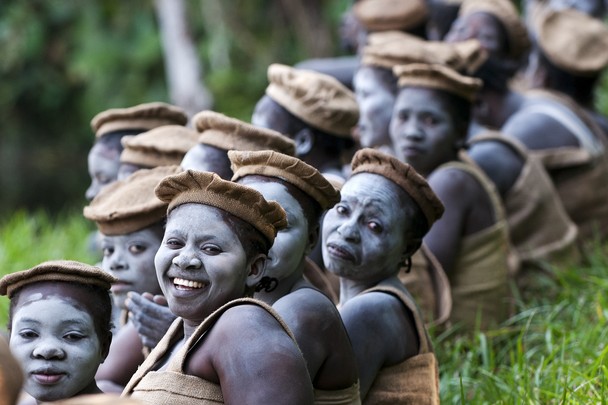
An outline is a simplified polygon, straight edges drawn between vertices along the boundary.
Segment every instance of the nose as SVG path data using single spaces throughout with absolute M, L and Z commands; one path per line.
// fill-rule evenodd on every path
M 65 353 L 53 339 L 49 338 L 40 341 L 40 343 L 36 346 L 32 352 L 32 357 L 36 359 L 43 359 L 47 360 L 56 359 L 62 359 L 65 357 Z
M 353 242 L 360 242 L 360 234 L 357 226 L 356 225 L 355 219 L 350 219 L 350 220 L 343 222 L 337 229 L 338 234 L 345 240 Z
M 194 255 L 190 254 L 180 254 L 172 259 L 172 264 L 183 270 L 196 270 L 202 268 L 202 262 L 199 258 Z
M 413 140 L 419 140 L 423 138 L 423 134 L 419 124 L 418 120 L 414 118 L 410 118 L 405 122 L 404 127 L 404 135 L 406 139 Z
M 110 270 L 113 271 L 122 271 L 128 269 L 128 265 L 125 259 L 121 255 L 114 253 L 110 263 Z
M 97 194 L 99 192 L 98 187 L 95 183 L 96 182 L 92 182 L 90 186 L 88 188 L 85 193 L 85 196 L 88 201 L 91 201 Z

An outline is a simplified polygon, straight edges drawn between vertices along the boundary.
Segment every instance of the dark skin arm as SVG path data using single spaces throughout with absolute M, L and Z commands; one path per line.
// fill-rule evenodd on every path
M 383 367 L 397 364 L 417 354 L 419 350 L 419 343 L 412 314 L 403 305 L 397 298 L 385 293 L 374 292 L 361 295 L 351 299 L 340 308 L 340 313 L 351 340 L 358 366 L 361 399 L 364 400 L 379 371 Z
M 126 385 L 139 366 L 144 360 L 142 351 L 143 347 L 142 343 L 136 330 L 133 325 L 129 322 L 120 329 L 113 339 L 108 356 L 104 362 L 100 366 L 96 375 L 96 379 L 99 383 L 101 389 L 105 392 L 122 392 L 122 388 Z
M 452 169 L 444 169 L 433 172 L 427 180 L 433 190 L 445 206 L 445 211 L 442 217 L 435 223 L 423 240 L 442 265 L 446 273 L 450 274 L 454 269 L 455 263 L 459 250 L 461 241 L 463 237 L 491 226 L 494 222 L 494 214 L 491 202 L 483 187 L 470 175 L 462 170 Z
M 186 373 L 221 385 L 225 404 L 313 404 L 313 389 L 303 357 L 296 345 L 276 320 L 262 308 L 251 305 L 242 305 L 227 310 L 199 344 L 192 351 L 184 367 Z
M 129 319 L 137 331 L 144 345 L 149 348 L 154 348 L 169 328 L 176 317 L 167 306 L 167 302 L 164 296 L 160 295 L 153 296 L 152 294 L 148 293 L 139 294 L 135 292 L 130 292 L 125 304 L 129 312 Z
M 529 113 L 524 110 L 511 116 L 503 126 L 501 130 L 506 136 L 512 136 L 521 141 L 528 149 L 537 150 L 569 146 L 580 146 L 577 138 L 571 133 L 559 122 L 547 115 L 538 113 Z
M 309 288 L 302 288 L 286 295 L 274 303 L 273 307 L 279 314 L 292 331 L 304 356 L 311 378 L 316 388 L 326 390 L 335 390 L 349 387 L 358 381 L 357 367 L 352 347 L 338 311 L 334 304 L 319 291 Z
M 503 200 L 515 183 L 520 174 L 525 162 L 523 158 L 510 147 L 500 142 L 494 141 L 485 141 L 472 145 L 468 150 L 468 154 L 494 183 L 501 197 Z

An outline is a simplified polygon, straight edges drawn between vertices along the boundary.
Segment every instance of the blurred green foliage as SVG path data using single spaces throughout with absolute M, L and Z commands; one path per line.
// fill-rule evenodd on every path
M 86 157 L 93 140 L 89 122 L 94 115 L 108 108 L 125 107 L 145 102 L 168 100 L 161 46 L 153 0 L 56 1 L 34 0 L 5 0 L 0 3 L 0 181 L 0 215 L 7 215 L 17 208 L 34 209 L 43 207 L 55 212 L 65 207 L 81 207 L 86 203 L 83 196 L 89 180 L 86 167 Z M 187 7 L 191 34 L 197 45 L 204 72 L 204 81 L 215 97 L 215 110 L 243 119 L 249 119 L 255 102 L 263 93 L 266 83 L 266 67 L 274 61 L 291 64 L 312 56 L 303 45 L 315 43 L 313 31 L 307 41 L 302 41 L 292 23 L 298 17 L 285 14 L 286 1 L 260 0 L 236 0 L 229 2 L 218 0 L 188 0 Z M 341 13 L 348 8 L 349 1 L 300 0 L 309 7 L 317 7 L 325 18 L 328 29 L 334 36 L 332 43 L 337 44 L 337 26 Z M 329 53 L 339 52 L 336 46 Z

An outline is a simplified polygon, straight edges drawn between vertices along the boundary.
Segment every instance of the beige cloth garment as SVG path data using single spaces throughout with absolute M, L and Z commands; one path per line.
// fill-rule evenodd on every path
M 542 266 L 546 262 L 558 266 L 576 263 L 580 258 L 576 240 L 578 233 L 578 228 L 568 215 L 554 186 L 541 161 L 527 150 L 524 145 L 514 138 L 505 136 L 498 132 L 488 131 L 474 137 L 469 143 L 473 145 L 489 141 L 502 143 L 515 152 L 524 162 L 521 172 L 513 185 L 503 200 L 509 228 L 509 233 L 513 247 L 516 249 L 522 265 L 522 270 Z
M 461 153 L 460 157 L 461 161 L 453 161 L 440 166 L 437 170 L 456 169 L 466 172 L 481 184 L 492 202 L 496 220 L 493 225 L 478 232 L 465 236 L 461 242 L 459 251 L 453 270 L 449 275 L 453 301 L 451 323 L 463 325 L 465 329 L 471 330 L 479 322 L 480 329 L 486 329 L 490 326 L 506 320 L 511 313 L 512 301 L 509 284 L 510 276 L 515 276 L 519 271 L 519 264 L 514 250 L 510 244 L 507 223 L 500 198 L 493 184 L 466 154 Z
M 212 328 L 215 323 L 227 309 L 240 305 L 257 305 L 269 312 L 281 325 L 297 346 L 294 336 L 276 312 L 268 305 L 258 300 L 246 298 L 229 301 L 206 318 L 174 356 L 170 359 L 166 369 L 161 371 L 155 371 L 155 366 L 167 355 L 174 344 L 183 337 L 183 322 L 181 318 L 176 319 L 165 335 L 133 376 L 123 391 L 122 396 L 131 396 L 145 404 L 155 405 L 159 404 L 188 405 L 193 403 L 202 404 L 223 404 L 224 402 L 220 385 L 184 373 L 184 365 L 188 354 L 206 332 Z
M 404 266 L 399 273 L 399 278 L 415 300 L 421 310 L 426 325 L 430 327 L 445 324 L 449 319 L 452 307 L 452 299 L 449 281 L 442 266 L 427 246 L 423 243 L 420 249 L 417 250 L 411 259 L 411 267 L 409 271 Z
M 360 392 L 360 388 L 358 383 L 357 383 L 352 385 L 352 386 L 342 390 L 324 390 L 314 389 L 314 405 L 361 405 Z
M 608 157 L 606 153 L 606 136 L 589 115 L 567 96 L 547 91 L 535 90 L 528 93 L 529 97 L 524 107 L 528 111 L 535 111 L 550 116 L 567 128 L 578 139 L 581 147 L 564 147 L 533 151 L 533 154 L 540 158 L 551 177 L 566 211 L 579 228 L 579 241 L 586 242 L 597 236 L 604 241 L 608 236 Z
M 411 295 L 405 291 L 381 283 L 376 286 L 362 292 L 361 294 L 373 292 L 381 292 L 393 295 L 400 300 L 407 309 L 412 313 L 415 323 L 419 341 L 419 350 L 418 354 L 396 365 L 383 368 L 379 371 L 366 397 L 362 403 L 366 405 L 400 405 L 432 405 L 440 403 L 439 394 L 439 383 L 438 364 L 420 311 Z

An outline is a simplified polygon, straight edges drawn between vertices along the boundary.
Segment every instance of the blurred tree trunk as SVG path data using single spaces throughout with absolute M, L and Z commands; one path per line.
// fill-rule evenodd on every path
M 287 18 L 291 23 L 299 40 L 310 57 L 322 57 L 331 56 L 334 48 L 333 43 L 333 34 L 327 20 L 324 15 L 323 0 L 280 0 L 280 4 Z
M 185 109 L 190 116 L 202 110 L 211 108 L 213 102 L 212 96 L 206 87 L 202 79 L 202 69 L 194 42 L 189 31 L 185 4 L 184 0 L 155 0 L 155 9 L 158 21 L 163 47 L 163 55 L 170 98 L 172 103 Z

